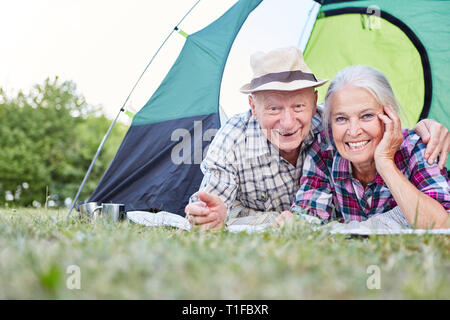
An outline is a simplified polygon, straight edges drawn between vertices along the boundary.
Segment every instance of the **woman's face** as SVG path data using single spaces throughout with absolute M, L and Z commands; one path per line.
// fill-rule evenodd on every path
M 352 86 L 345 86 L 331 96 L 331 110 L 330 119 L 333 138 L 337 149 L 342 157 L 349 160 L 352 164 L 361 165 L 373 163 L 375 150 L 382 138 L 384 133 L 384 126 L 377 116 L 379 113 L 383 113 L 383 106 L 377 102 L 375 98 L 365 89 Z

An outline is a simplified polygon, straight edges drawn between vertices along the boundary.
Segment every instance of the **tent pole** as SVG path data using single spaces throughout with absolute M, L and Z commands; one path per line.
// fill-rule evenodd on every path
M 190 13 L 198 4 L 202 0 L 198 0 L 189 10 L 176 25 L 163 42 L 151 59 L 138 79 L 134 85 L 130 93 L 129 93 L 117 115 L 111 124 L 101 143 L 98 148 L 96 153 L 82 182 L 72 203 L 70 207 L 67 215 L 66 220 L 68 219 L 84 186 L 89 175 L 92 170 L 93 166 L 99 155 L 108 137 L 120 114 L 122 112 L 125 110 L 126 103 L 127 103 L 131 95 L 134 91 L 137 85 L 161 49 L 163 47 L 174 31 L 178 30 L 178 27 Z
M 318 2 L 313 2 L 311 7 L 308 13 L 308 16 L 306 20 L 299 39 L 297 47 L 304 53 L 305 49 L 313 28 L 319 11 L 321 6 Z M 314 21 L 311 21 L 312 16 L 314 19 Z
M 87 180 L 100 153 L 112 129 L 117 121 L 119 116 L 122 111 L 126 110 L 122 107 L 113 121 L 110 126 L 99 146 L 95 155 L 82 182 L 73 201 L 66 217 L 66 221 L 68 219 L 72 211 Z

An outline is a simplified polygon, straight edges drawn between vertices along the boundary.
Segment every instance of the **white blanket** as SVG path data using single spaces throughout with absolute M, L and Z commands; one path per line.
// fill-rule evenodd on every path
M 419 235 L 428 234 L 439 234 L 450 235 L 450 229 L 437 229 L 433 230 L 417 229 L 412 229 L 405 220 L 394 216 L 390 213 L 376 215 L 365 221 L 360 222 L 356 221 L 345 223 L 332 222 L 327 224 L 321 224 L 321 220 L 315 217 L 307 215 L 301 215 L 297 218 L 306 221 L 311 224 L 313 230 L 325 229 L 331 234 L 366 235 L 418 234 Z M 191 226 L 188 220 L 179 215 L 164 211 L 154 213 L 143 211 L 128 211 L 127 218 L 132 222 L 150 227 L 155 226 L 168 226 L 191 231 Z M 276 212 L 268 212 L 261 215 L 255 215 L 229 219 L 226 225 L 226 229 L 230 232 L 235 233 L 244 231 L 249 233 L 258 232 L 262 232 L 270 230 L 275 230 L 278 228 L 273 226 L 273 221 L 277 214 Z

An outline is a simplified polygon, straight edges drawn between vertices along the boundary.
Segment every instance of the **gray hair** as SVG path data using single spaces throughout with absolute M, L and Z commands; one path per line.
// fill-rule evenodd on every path
M 387 78 L 382 72 L 367 66 L 358 65 L 354 66 L 349 66 L 338 72 L 330 84 L 325 97 L 325 104 L 323 118 L 323 127 L 326 131 L 328 137 L 331 141 L 330 119 L 331 115 L 331 99 L 334 94 L 345 86 L 348 85 L 365 89 L 374 97 L 379 104 L 384 105 L 390 104 L 394 110 L 399 114 L 400 107 Z

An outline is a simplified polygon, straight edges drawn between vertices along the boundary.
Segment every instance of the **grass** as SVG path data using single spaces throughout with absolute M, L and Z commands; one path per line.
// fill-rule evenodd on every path
M 321 231 L 313 231 L 301 221 L 277 231 L 254 234 L 233 234 L 225 231 L 203 232 L 197 230 L 190 233 L 166 228 L 150 228 L 126 223 L 110 224 L 104 222 L 93 225 L 82 223 L 75 219 L 65 222 L 66 210 L 24 209 L 0 209 L 0 299 L 450 299 L 450 237 L 433 235 L 372 236 L 368 238 L 351 238 L 341 235 L 330 235 Z M 370 275 L 367 270 L 373 264 L 380 268 L 381 290 L 368 290 L 366 283 Z M 68 289 L 66 283 L 73 274 L 67 272 L 71 265 L 79 266 L 81 274 L 81 289 Z

